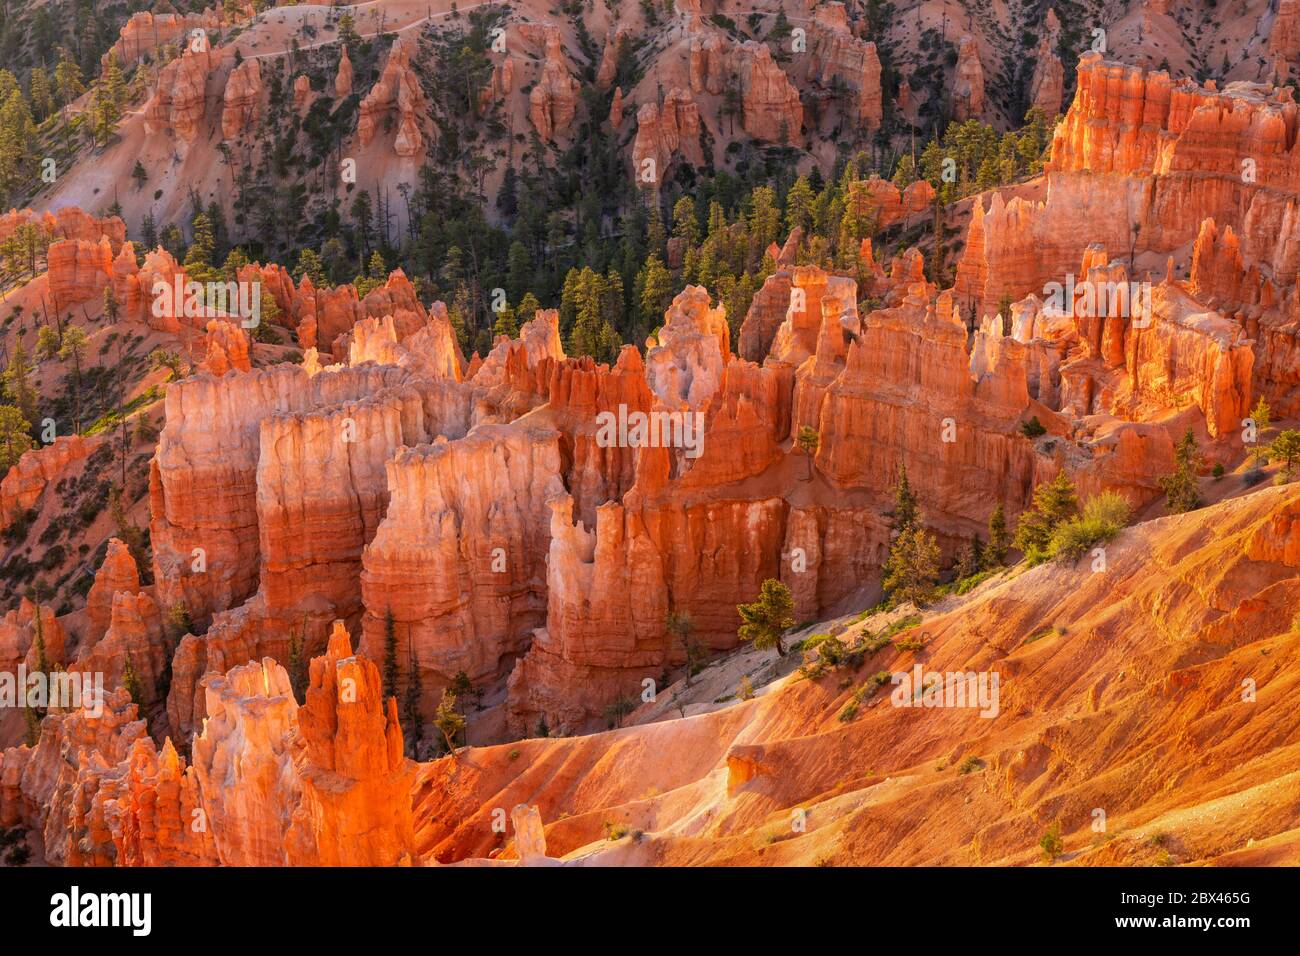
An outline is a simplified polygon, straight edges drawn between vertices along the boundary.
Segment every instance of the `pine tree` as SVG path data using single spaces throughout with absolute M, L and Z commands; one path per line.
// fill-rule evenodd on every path
M 37 421 L 37 392 L 31 381 L 32 369 L 25 349 L 21 340 L 15 343 L 9 362 L 3 376 L 5 392 L 17 407 L 26 421 L 30 423 Z
M 105 286 L 103 301 L 104 316 L 110 324 L 117 322 L 120 316 L 120 305 L 111 283 Z
M 1016 530 L 1015 545 L 1033 562 L 1045 555 L 1052 533 L 1058 525 L 1078 514 L 1078 502 L 1073 483 L 1063 468 L 1050 482 L 1041 484 L 1035 489 L 1033 507 L 1022 514 Z
M 82 361 L 88 346 L 88 337 L 81 327 L 73 325 L 66 325 L 58 354 L 62 360 L 71 359 L 73 367 L 74 424 L 76 432 L 80 433 L 81 415 L 81 395 Z
M 1269 446 L 1268 450 L 1271 459 L 1283 462 L 1283 466 L 1276 478 L 1279 483 L 1291 482 L 1296 462 L 1300 460 L 1300 430 L 1289 429 L 1281 432 Z
M 905 464 L 900 464 L 897 481 L 892 490 L 894 505 L 890 514 L 893 530 L 901 534 L 915 525 L 918 514 L 918 505 L 914 494 L 911 488 Z
M 295 633 L 291 635 L 288 657 L 288 670 L 292 692 L 297 703 L 301 705 L 305 703 L 305 696 L 309 683 L 309 663 L 306 657 L 301 633 Z
M 205 213 L 200 212 L 192 219 L 193 239 L 186 252 L 183 264 L 187 276 L 198 281 L 206 281 L 213 277 L 212 261 L 215 245 L 214 235 L 211 222 Z
M 520 329 L 534 319 L 536 313 L 540 308 L 540 301 L 530 292 L 526 292 L 515 311 L 516 323 Z
M 61 106 L 65 106 L 86 91 L 80 68 L 69 58 L 65 49 L 61 58 L 55 69 L 55 89 Z
M 143 707 L 145 703 L 144 691 L 141 680 L 134 667 L 132 656 L 128 650 L 123 667 L 122 678 L 122 685 L 128 693 L 132 701 L 139 707 Z
M 696 245 L 699 240 L 699 224 L 694 200 L 689 196 L 682 196 L 673 207 L 673 236 L 685 240 L 688 247 Z
M 397 640 L 395 630 L 395 620 L 391 608 L 386 609 L 384 622 L 385 634 L 383 672 L 383 688 L 382 692 L 384 697 L 398 697 L 398 688 L 399 668 L 397 654 Z
M 656 328 L 662 323 L 664 314 L 671 302 L 673 290 L 672 277 L 659 256 L 651 254 L 646 260 L 643 268 L 637 279 L 639 291 L 638 301 L 642 323 L 646 329 Z
M 1007 530 L 1004 507 L 998 502 L 990 516 L 988 525 L 989 537 L 988 543 L 984 550 L 982 563 L 983 569 L 997 569 L 1004 566 L 1007 552 L 1011 544 L 1011 540 Z
M 434 724 L 442 735 L 449 753 L 456 759 L 456 739 L 463 731 L 465 727 L 465 717 L 456 710 L 457 698 L 450 688 L 445 688 L 435 714 Z
M 769 578 L 763 582 L 758 599 L 754 603 L 738 605 L 737 609 L 743 623 L 738 630 L 739 640 L 751 642 L 754 648 L 760 650 L 775 648 L 780 657 L 786 653 L 782 645 L 782 636 L 793 624 L 793 603 L 790 589 L 779 581 Z
M 420 710 L 420 703 L 422 692 L 418 668 L 412 666 L 409 673 L 406 692 L 403 702 L 402 722 L 404 734 L 409 753 L 415 757 L 418 753 L 418 746 L 423 738 L 423 729 Z
M 1174 464 L 1174 472 L 1159 479 L 1166 496 L 1169 514 L 1179 514 L 1194 510 L 1200 506 L 1201 502 L 1195 469 L 1198 458 L 1197 444 L 1193 430 L 1189 427 L 1175 449 Z
M 796 437 L 796 443 L 807 458 L 807 480 L 812 481 L 813 460 L 820 445 L 820 438 L 817 430 L 808 425 L 800 427 Z
M 812 228 L 812 208 L 816 197 L 806 177 L 800 176 L 795 181 L 786 196 L 786 203 L 785 222 L 787 231 L 792 231 L 796 228 L 801 228 L 805 234 Z
M 954 570 L 954 578 L 959 581 L 977 574 L 983 567 L 983 546 L 980 538 L 976 535 L 962 550 Z
M 680 643 L 684 651 L 686 668 L 685 684 L 689 687 L 692 682 L 696 665 L 703 658 L 703 649 L 699 643 L 693 639 L 694 623 L 688 612 L 669 612 L 665 619 L 665 630 Z
M 35 446 L 29 434 L 30 424 L 18 407 L 11 405 L 0 405 L 0 475 L 6 474 L 24 453 Z
M 25 742 L 28 747 L 35 747 L 40 741 L 41 724 L 42 716 L 36 709 L 23 706 L 23 712 L 25 727 Z
M 1268 461 L 1269 455 L 1268 445 L 1265 441 L 1265 434 L 1271 427 L 1271 408 L 1261 395 L 1250 415 L 1255 427 L 1255 442 L 1250 452 L 1258 467 Z
M 55 106 L 48 76 L 44 68 L 38 66 L 33 69 L 29 78 L 29 96 L 35 120 L 40 123 L 54 112 Z
M 940 552 L 934 535 L 917 524 L 910 527 L 895 539 L 888 562 L 888 572 L 883 582 L 883 589 L 889 596 L 891 605 L 896 606 L 909 601 L 919 608 L 932 601 L 939 574 Z
M 300 283 L 303 277 L 309 277 L 313 285 L 318 289 L 325 287 L 327 283 L 323 264 L 318 254 L 310 248 L 304 248 L 300 251 L 294 273 Z
M 515 311 L 508 307 L 499 311 L 492 330 L 493 338 L 504 336 L 511 339 L 519 338 L 519 330 Z

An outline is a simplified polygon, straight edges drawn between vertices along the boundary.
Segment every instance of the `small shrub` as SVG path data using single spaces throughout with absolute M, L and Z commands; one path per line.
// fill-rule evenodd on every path
M 1051 863 L 1064 852 L 1063 840 L 1061 836 L 1060 822 L 1054 822 L 1040 838 L 1039 843 L 1045 861 Z
M 1046 429 L 1035 415 L 1028 420 L 1021 423 L 1020 428 L 1021 433 L 1027 438 L 1031 440 L 1035 439 L 1046 433 Z
M 1035 633 L 1024 640 L 1023 645 L 1027 645 L 1037 641 L 1043 638 L 1056 635 L 1058 631 L 1056 627 L 1049 627 Z
M 958 767 L 958 775 L 965 775 L 983 769 L 985 765 L 981 759 L 973 755 L 966 758 L 962 762 Z
M 626 825 L 613 823 L 609 821 L 605 821 L 603 825 L 607 841 L 617 841 L 628 835 L 630 831 Z
M 1217 481 L 1222 479 L 1225 473 L 1225 468 L 1221 462 L 1216 462 L 1213 467 L 1212 472 L 1213 478 Z
M 748 675 L 743 675 L 737 687 L 736 695 L 740 700 L 745 701 L 752 699 L 755 695 L 754 689 L 751 681 Z
M 1132 515 L 1132 506 L 1126 497 L 1117 492 L 1107 491 L 1090 499 L 1085 505 L 1082 514 L 1061 523 L 1052 531 L 1045 556 L 1052 558 L 1067 558 L 1075 560 L 1094 547 L 1112 540 L 1128 523 Z

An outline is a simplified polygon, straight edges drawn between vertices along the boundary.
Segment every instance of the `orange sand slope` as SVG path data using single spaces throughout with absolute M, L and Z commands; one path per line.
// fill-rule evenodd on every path
M 492 812 L 526 802 L 540 808 L 550 856 L 585 864 L 1028 864 L 1040 861 L 1039 837 L 1059 820 L 1066 850 L 1058 862 L 1092 865 L 1300 863 L 1300 715 L 1292 703 L 1299 688 L 1300 487 L 1269 488 L 1186 515 L 1159 519 L 1128 530 L 1106 550 L 1107 571 L 1051 564 L 998 576 L 963 598 L 949 598 L 897 642 L 921 636 L 919 652 L 883 647 L 854 670 L 842 665 L 813 680 L 793 674 L 761 689 L 753 700 L 711 706 L 708 713 L 578 738 L 529 740 L 476 750 L 421 767 L 415 795 L 417 845 L 441 861 L 514 853 L 510 835 L 493 833 Z M 986 720 L 973 709 L 893 707 L 889 682 L 867 699 L 854 720 L 838 718 L 853 691 L 878 671 L 910 671 L 918 661 L 928 671 L 996 671 L 1000 676 L 1000 713 Z M 851 644 L 881 622 L 847 620 L 839 639 Z M 743 665 L 754 671 L 772 656 L 741 651 Z

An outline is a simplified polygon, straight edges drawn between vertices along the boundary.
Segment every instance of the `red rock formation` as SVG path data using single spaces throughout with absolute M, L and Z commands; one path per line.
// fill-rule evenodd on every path
M 419 670 L 425 713 L 431 715 L 442 690 L 460 670 L 477 683 L 503 677 L 546 617 L 545 566 L 549 520 L 548 499 L 563 492 L 560 435 L 546 427 L 481 426 L 464 439 L 401 450 L 388 465 L 390 499 L 385 517 L 364 553 L 361 583 L 366 610 L 361 652 L 377 660 L 385 654 L 385 620 L 390 613 L 395 623 L 404 685 L 410 680 L 409 665 Z
M 854 94 L 854 107 L 851 113 L 853 120 L 867 130 L 878 129 L 882 118 L 881 65 L 874 43 L 863 41 L 853 36 L 849 29 L 844 5 L 837 1 L 819 6 L 814 13 L 809 52 L 812 58 L 809 73 L 825 88 L 837 81 Z
M 259 59 L 254 58 L 244 59 L 231 73 L 223 95 L 222 130 L 223 139 L 235 139 L 249 128 L 257 119 L 263 91 Z M 295 103 L 298 98 L 298 87 L 295 81 Z
M 1040 109 L 1049 117 L 1053 117 L 1061 111 L 1064 86 L 1064 66 L 1055 52 L 1059 40 L 1060 24 L 1053 9 L 1049 8 L 1045 21 L 1044 30 L 1036 52 L 1036 64 L 1031 80 L 1029 93 L 1031 105 Z
M 223 676 L 213 676 L 206 682 L 207 717 L 201 734 L 193 740 L 193 769 L 199 786 L 221 866 L 286 865 L 285 843 L 293 809 L 299 798 L 302 786 L 294 768 L 294 749 L 298 739 L 297 710 L 286 671 L 271 659 L 234 668 Z
M 169 132 L 185 145 L 191 144 L 198 138 L 205 113 L 206 84 L 209 73 L 220 60 L 220 54 L 207 48 L 198 52 L 188 46 L 182 56 L 168 63 L 162 68 L 152 97 L 145 107 L 145 131 L 151 135 Z
M 39 626 L 37 608 L 28 598 L 22 597 L 17 608 L 0 617 L 0 671 L 15 673 L 19 664 L 25 664 L 31 672 L 37 670 L 40 653 L 37 640 L 38 632 L 45 645 L 45 659 L 47 664 L 61 664 L 65 662 L 65 630 L 55 617 L 53 608 L 45 604 L 40 605 Z
M 154 57 L 162 46 L 173 43 L 183 37 L 190 39 L 196 30 L 214 31 L 221 28 L 223 20 L 221 6 L 205 8 L 201 13 L 153 13 L 146 11 L 134 12 L 120 30 L 118 39 L 104 55 L 105 63 L 109 55 L 114 55 L 124 67 Z
M 596 83 L 599 89 L 608 89 L 616 77 L 620 45 L 629 33 L 625 27 L 616 27 L 609 30 L 606 36 L 601 58 L 597 71 Z
M 779 143 L 793 143 L 799 139 L 803 118 L 803 113 L 798 91 L 781 68 L 773 59 L 769 47 L 756 41 L 747 41 L 739 47 L 738 78 L 743 99 L 742 108 L 742 125 L 748 135 L 759 141 Z
M 125 241 L 125 224 L 119 217 L 113 216 L 100 219 L 92 216 L 76 206 L 65 206 L 54 212 L 36 213 L 29 209 L 13 210 L 0 216 L 0 243 L 8 240 L 20 226 L 33 224 L 51 239 L 77 240 L 97 244 L 101 238 L 107 238 L 114 252 L 119 252 Z
M 296 762 L 301 793 L 286 836 L 287 862 L 292 865 L 333 866 L 378 866 L 411 865 L 415 852 L 411 802 L 414 765 L 403 757 L 403 740 L 394 697 L 382 698 L 379 668 L 368 659 L 353 655 L 347 631 L 340 620 L 334 626 L 325 656 L 312 660 L 305 704 L 298 711 L 299 735 L 303 745 Z
M 88 627 L 84 638 L 89 644 L 98 641 L 108 629 L 111 621 L 114 596 L 120 591 L 135 593 L 141 589 L 138 570 L 127 546 L 119 539 L 115 537 L 109 540 L 104 560 L 94 577 L 94 581 L 87 595 L 86 611 Z
M 1271 56 L 1280 57 L 1289 60 L 1300 54 L 1300 2 L 1296 0 L 1279 0 L 1277 5 L 1271 30 L 1268 34 L 1268 51 Z
M 633 145 L 633 175 L 638 188 L 657 189 L 666 178 L 669 167 L 675 156 L 679 154 L 692 165 L 703 165 L 703 157 L 700 142 L 700 120 L 698 108 L 687 92 L 678 88 L 670 89 L 661 107 L 651 102 L 644 104 L 637 113 L 637 135 Z
M 160 750 L 146 737 L 134 741 L 119 775 L 101 780 L 92 805 L 92 817 L 102 820 L 99 826 L 110 833 L 115 852 L 114 864 L 118 866 L 189 866 L 216 865 L 219 860 L 199 790 L 197 777 L 168 739 Z
M 960 120 L 982 116 L 984 105 L 984 76 L 977 43 L 972 36 L 962 36 L 958 49 L 958 58 L 954 72 L 952 98 L 953 117 Z
M 339 65 L 336 74 L 334 85 L 336 96 L 341 99 L 351 94 L 353 82 L 353 68 L 349 57 L 347 45 L 343 44 L 341 52 Z
M 144 702 L 151 704 L 160 700 L 160 682 L 168 666 L 172 649 L 165 636 L 161 614 L 153 599 L 146 593 L 120 590 L 112 598 L 110 623 L 103 636 L 93 641 L 83 640 L 75 660 L 69 665 L 68 670 L 88 675 L 103 675 L 104 685 L 111 690 L 124 686 L 125 665 L 129 661 L 139 681 Z
M 114 857 L 111 834 L 99 824 L 91 803 L 104 777 L 115 776 L 137 742 L 147 738 L 144 720 L 137 719 L 136 708 L 123 689 L 107 695 L 101 713 L 87 707 L 66 713 L 50 713 L 42 722 L 38 746 L 6 749 L 0 775 L 6 778 L 13 772 L 18 784 L 4 792 L 7 803 L 0 815 L 15 818 L 43 836 L 45 862 L 54 865 L 109 865 Z
M 529 94 L 529 117 L 543 143 L 550 143 L 567 132 L 576 113 L 579 84 L 571 74 L 563 54 L 559 28 L 548 24 L 544 28 L 545 56 L 540 77 Z
M 0 530 L 7 528 L 21 513 L 37 505 L 46 487 L 68 474 L 95 450 L 103 441 L 102 437 L 94 436 L 88 438 L 78 435 L 57 437 L 54 442 L 28 451 L 12 466 L 0 482 Z
M 729 70 L 726 63 L 726 54 L 720 37 L 712 34 L 705 36 L 693 36 L 690 42 L 689 51 L 690 88 L 696 94 L 708 93 L 714 95 L 720 95 L 725 89 Z
M 373 139 L 380 119 L 390 112 L 395 112 L 397 131 L 394 143 L 394 152 L 401 157 L 412 157 L 420 153 L 425 143 L 421 129 L 421 117 L 427 113 L 428 106 L 417 75 L 410 62 L 414 54 L 413 46 L 404 38 L 399 37 L 393 44 L 386 65 L 379 79 L 361 102 L 357 129 L 359 144 L 364 147 Z M 341 63 L 340 77 L 343 71 Z
M 487 86 L 480 92 L 479 105 L 480 112 L 485 112 L 490 108 L 491 104 L 503 102 L 513 89 L 515 66 L 515 60 L 507 54 L 501 61 L 494 65 L 492 73 Z
M 335 406 L 372 396 L 405 380 L 406 372 L 390 367 L 327 370 L 311 377 L 298 366 L 284 365 L 214 378 L 203 374 L 174 384 L 167 391 L 165 424 L 151 471 L 151 535 L 159 600 L 165 606 L 184 602 L 196 623 L 206 622 L 214 611 L 235 607 L 254 593 L 258 576 L 258 485 L 259 435 L 263 420 L 277 415 Z M 347 457 L 340 415 L 333 433 L 325 433 L 323 421 L 318 427 L 325 448 Z M 357 431 L 358 441 L 372 440 Z
M 300 115 L 305 113 L 310 104 L 312 94 L 309 76 L 303 72 L 295 77 L 293 86 L 294 108 Z
M 612 127 L 617 130 L 622 121 L 623 107 L 623 96 L 621 87 L 617 87 L 612 98 L 609 116 L 609 122 Z
M 204 361 L 200 363 L 199 370 L 218 377 L 232 371 L 246 372 L 251 370 L 249 351 L 250 345 L 248 338 L 241 327 L 235 323 L 224 319 L 213 319 L 207 323 L 206 355 Z
M 48 272 L 48 284 L 55 311 L 100 298 L 112 274 L 114 255 L 108 237 L 102 237 L 96 242 L 81 240 L 59 240 L 50 244 L 47 254 Z

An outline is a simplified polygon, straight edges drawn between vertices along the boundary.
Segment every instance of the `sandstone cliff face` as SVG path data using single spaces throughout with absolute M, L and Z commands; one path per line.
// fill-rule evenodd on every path
M 223 95 L 222 134 L 226 140 L 235 139 L 247 130 L 257 119 L 263 93 L 260 60 L 252 58 L 243 61 L 231 72 Z M 298 94 L 295 84 L 295 100 Z
M 418 156 L 424 148 L 424 135 L 420 130 L 420 122 L 429 109 L 420 81 L 411 65 L 411 57 L 416 54 L 411 43 L 400 35 L 394 42 L 380 78 L 361 102 L 361 114 L 356 123 L 356 138 L 364 147 L 373 139 L 377 124 L 389 113 L 394 113 L 396 136 L 393 141 L 393 151 L 400 157 Z M 338 69 L 342 76 L 342 63 Z
M 40 500 L 45 488 L 75 469 L 102 443 L 103 439 L 97 436 L 88 438 L 78 435 L 57 437 L 50 445 L 38 447 L 28 451 L 14 464 L 0 481 L 0 530 L 7 528 L 21 513 L 35 506 Z
M 166 398 L 166 422 L 151 469 L 151 532 L 160 602 L 165 606 L 184 602 L 196 622 L 206 622 L 213 612 L 233 607 L 253 595 L 258 579 L 257 475 L 262 421 L 273 416 L 354 402 L 403 381 L 404 371 L 390 367 L 326 370 L 312 377 L 297 366 L 279 366 L 214 378 L 203 374 L 172 385 Z M 344 437 L 341 421 L 331 439 L 341 447 Z M 357 430 L 359 441 L 368 440 Z
M 114 256 L 108 237 L 101 237 L 96 243 L 81 239 L 69 239 L 52 242 L 47 251 L 48 285 L 54 308 L 59 310 L 100 298 L 111 279 Z
M 700 144 L 700 118 L 698 108 L 688 93 L 678 88 L 670 90 L 661 106 L 651 103 L 644 104 L 637 113 L 637 133 L 632 152 L 633 178 L 639 188 L 656 189 L 665 181 L 672 161 L 679 154 L 692 165 L 702 165 L 704 161 Z
M 779 65 L 774 61 L 768 47 L 756 41 L 747 41 L 738 48 L 737 74 L 742 96 L 742 125 L 746 133 L 755 140 L 774 143 L 793 143 L 799 140 L 803 117 L 803 112 L 798 91 Z
M 292 865 L 329 866 L 378 866 L 411 865 L 415 850 L 411 805 L 413 764 L 403 756 L 403 742 L 395 698 L 382 699 L 379 668 L 368 659 L 353 655 L 347 632 L 341 621 L 335 623 L 325 656 L 312 661 L 305 703 L 297 712 L 301 745 L 295 761 L 301 794 L 286 835 L 286 861 Z
M 302 116 L 309 107 L 312 97 L 310 79 L 304 72 L 295 76 L 293 87 L 294 110 Z
M 1064 84 L 1064 66 L 1055 52 L 1058 32 L 1049 28 L 1041 38 L 1036 54 L 1037 60 L 1030 84 L 1030 97 L 1031 105 L 1042 110 L 1049 118 L 1060 113 L 1063 100 Z M 1049 23 L 1056 21 L 1055 14 L 1049 10 Z
M 135 593 L 140 590 L 140 580 L 137 566 L 126 545 L 119 539 L 114 537 L 109 540 L 104 560 L 95 574 L 94 581 L 87 595 L 86 610 L 87 622 L 86 641 L 92 643 L 100 639 L 109 628 L 114 596 L 120 591 Z
M 878 129 L 882 118 L 881 64 L 874 43 L 860 40 L 850 32 L 844 5 L 840 3 L 828 3 L 815 9 L 809 51 L 812 57 L 809 73 L 825 88 L 838 80 L 853 94 L 852 119 L 866 130 Z
M 428 106 L 417 75 L 411 64 L 414 51 L 412 44 L 404 38 L 400 37 L 394 42 L 384 69 L 378 81 L 361 101 L 357 130 L 359 144 L 364 148 L 374 138 L 378 124 L 391 113 L 396 127 L 394 150 L 399 157 L 412 157 L 420 154 L 425 145 L 420 120 L 427 112 Z M 342 62 L 336 88 L 343 75 Z
M 340 56 L 340 61 L 336 73 L 334 84 L 336 96 L 340 99 L 344 98 L 351 94 L 354 74 L 348 51 L 347 45 L 343 44 Z
M 181 57 L 172 61 L 162 68 L 152 97 L 145 107 L 145 130 L 152 135 L 169 132 L 182 144 L 188 146 L 198 138 L 205 115 L 207 78 L 220 59 L 220 54 L 205 47 L 200 53 L 188 46 Z
M 720 37 L 712 34 L 705 36 L 693 36 L 689 48 L 689 71 L 691 91 L 696 94 L 707 93 L 714 95 L 720 95 L 726 87 L 728 68 L 726 61 L 726 51 Z
M 544 58 L 540 77 L 529 94 L 529 117 L 542 141 L 548 144 L 567 133 L 576 113 L 579 83 L 572 75 L 563 54 L 559 29 L 549 24 L 543 28 Z
M 286 864 L 285 844 L 291 813 L 300 793 L 300 783 L 294 771 L 293 748 L 297 733 L 297 710 L 286 671 L 271 659 L 234 668 L 226 675 L 207 680 L 207 717 L 201 734 L 193 740 L 193 767 L 201 791 L 213 799 L 205 804 L 219 862 L 223 865 L 270 866 Z
M 124 223 L 117 215 L 98 219 L 76 206 L 65 206 L 53 212 L 37 213 L 27 208 L 11 210 L 0 215 L 0 243 L 8 240 L 21 225 L 34 225 L 52 239 L 79 240 L 95 244 L 106 237 L 115 253 L 122 248 L 126 235 Z
M 133 13 L 120 30 L 118 39 L 104 56 L 105 62 L 109 55 L 115 56 L 124 67 L 134 63 L 151 59 L 159 47 L 193 35 L 194 30 L 210 31 L 219 29 L 222 24 L 222 13 L 220 7 L 214 9 L 210 7 L 201 12 L 179 13 L 156 13 L 141 11 Z
M 956 119 L 961 120 L 981 117 L 984 107 L 985 83 L 983 70 L 976 41 L 971 36 L 963 36 L 958 47 L 958 58 L 954 73 L 952 97 L 953 114 Z
M 388 464 L 389 509 L 364 554 L 361 587 L 366 610 L 360 651 L 375 660 L 384 658 L 387 618 L 393 620 L 404 688 L 412 678 L 411 668 L 418 670 L 424 714 L 431 715 L 443 689 L 460 670 L 479 684 L 502 678 L 546 617 L 545 558 L 549 544 L 549 499 L 563 491 L 560 435 L 545 427 L 481 426 L 464 439 L 402 450 Z

